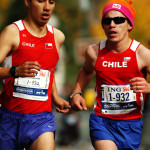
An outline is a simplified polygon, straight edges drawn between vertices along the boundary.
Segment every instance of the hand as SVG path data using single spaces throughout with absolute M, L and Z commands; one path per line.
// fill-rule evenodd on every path
M 16 72 L 16 74 L 15 75 L 19 77 L 35 77 L 36 73 L 37 75 L 39 70 L 40 72 L 40 64 L 36 61 L 28 61 L 24 62 L 21 66 L 17 67 Z
M 70 103 L 60 97 L 58 95 L 57 99 L 54 100 L 53 98 L 53 102 L 56 107 L 55 107 L 58 112 L 63 113 L 68 113 L 69 111 L 69 106 L 70 108 L 69 104 Z M 67 108 L 66 109 L 66 107 L 67 107 Z
M 74 110 L 87 110 L 86 104 L 84 99 L 83 98 L 80 94 L 75 94 L 77 95 L 74 95 L 71 101 L 71 105 Z
M 132 78 L 130 81 L 131 89 L 132 90 L 136 93 L 150 93 L 150 85 L 144 78 L 138 77 L 134 77 L 136 78 Z

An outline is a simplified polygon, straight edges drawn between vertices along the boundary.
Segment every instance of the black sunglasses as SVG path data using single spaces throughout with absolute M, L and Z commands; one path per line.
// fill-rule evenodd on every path
M 107 17 L 102 19 L 102 24 L 109 25 L 110 25 L 112 20 L 113 20 L 115 24 L 121 24 L 125 22 L 125 20 L 129 20 L 127 18 L 123 17 L 117 17 L 111 18 Z

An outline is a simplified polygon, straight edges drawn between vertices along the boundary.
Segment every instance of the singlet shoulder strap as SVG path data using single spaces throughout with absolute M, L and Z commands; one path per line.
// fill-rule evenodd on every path
M 138 41 L 134 40 L 133 39 L 132 45 L 131 43 L 130 49 L 135 52 L 136 52 L 136 51 L 138 48 L 140 44 Z
M 54 33 L 53 28 L 52 26 L 47 24 L 47 27 L 48 31 L 49 31 L 53 34 Z
M 100 44 L 99 48 L 100 46 L 100 52 L 104 47 L 105 49 L 106 44 L 106 40 L 101 41 L 99 44 Z
M 23 24 L 22 20 L 20 20 L 13 23 L 16 24 L 20 31 L 24 30 L 25 28 Z

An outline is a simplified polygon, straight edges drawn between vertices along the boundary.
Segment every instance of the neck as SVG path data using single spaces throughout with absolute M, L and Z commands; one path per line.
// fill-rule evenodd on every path
M 46 24 L 44 25 L 40 25 L 36 23 L 31 19 L 29 18 L 27 18 L 23 20 L 25 26 L 28 31 L 33 35 L 37 37 L 42 37 L 46 35 L 47 31 Z
M 129 47 L 131 43 L 132 39 L 128 38 L 126 38 L 118 42 L 114 42 L 109 40 L 107 40 L 106 46 L 108 50 L 113 52 L 116 53 L 121 53 L 129 48 Z

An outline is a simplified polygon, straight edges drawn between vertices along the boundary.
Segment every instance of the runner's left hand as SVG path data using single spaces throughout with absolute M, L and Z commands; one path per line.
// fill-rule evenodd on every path
M 150 91 L 150 83 L 148 83 L 144 78 L 138 77 L 134 77 L 136 78 L 132 78 L 130 81 L 131 89 L 132 90 L 136 93 L 149 93 Z
M 69 107 L 69 102 L 68 102 L 60 97 L 58 95 L 57 99 L 53 100 L 53 102 L 56 107 L 55 107 L 58 112 L 63 113 L 68 113 L 69 112 L 69 108 L 66 108 L 64 107 L 67 106 Z

